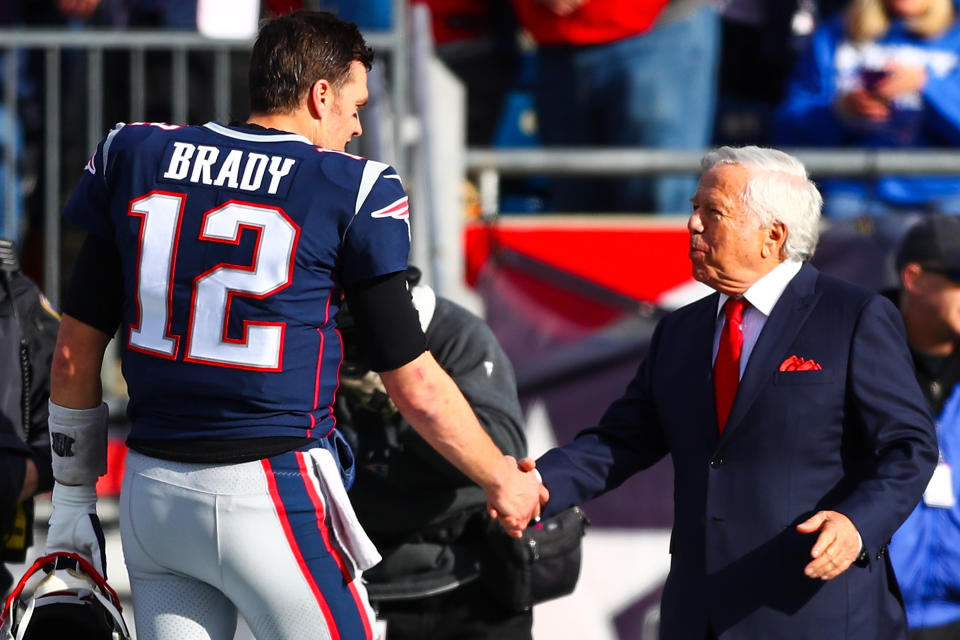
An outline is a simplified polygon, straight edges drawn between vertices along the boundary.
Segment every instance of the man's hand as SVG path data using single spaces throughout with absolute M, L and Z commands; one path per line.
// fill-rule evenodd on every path
M 89 561 L 106 578 L 106 564 L 105 541 L 101 525 L 96 512 L 96 487 L 91 485 L 64 485 L 55 481 L 52 497 L 53 511 L 50 517 L 48 534 L 46 544 L 46 554 L 61 551 L 76 553 Z
M 521 459 L 518 463 L 518 467 L 521 471 L 528 472 L 532 472 L 536 467 L 535 459 L 528 457 Z M 543 510 L 549 500 L 550 495 L 545 485 L 541 483 L 539 496 L 540 502 L 540 509 Z
M 504 465 L 496 486 L 486 488 L 488 503 L 488 510 L 492 517 L 498 518 L 502 526 L 509 535 L 519 538 L 529 522 L 540 516 L 540 508 L 541 484 L 533 473 L 520 471 L 516 459 L 508 455 L 503 458 Z
M 820 511 L 804 522 L 797 525 L 797 532 L 810 534 L 819 531 L 819 535 L 810 553 L 814 560 L 806 566 L 804 572 L 809 577 L 830 580 L 847 570 L 860 554 L 860 537 L 854 524 L 847 516 L 835 511 Z

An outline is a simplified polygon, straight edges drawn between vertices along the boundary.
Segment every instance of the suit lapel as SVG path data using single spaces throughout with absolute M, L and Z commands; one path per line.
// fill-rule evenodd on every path
M 784 350 L 792 344 L 820 295 L 814 288 L 818 274 L 817 270 L 805 262 L 800 270 L 787 286 L 772 310 L 752 352 L 740 382 L 731 412 L 724 430 L 724 438 L 736 429 L 762 390 L 768 385 L 784 354 Z
M 712 349 L 717 319 L 719 292 L 708 296 L 701 303 L 702 307 L 696 316 L 693 330 L 689 332 L 690 338 L 684 351 L 688 354 L 687 364 L 692 378 L 689 382 L 689 401 L 699 403 L 703 398 L 702 405 L 697 407 L 697 415 L 704 416 L 711 428 L 704 432 L 710 434 L 711 439 L 715 438 L 717 421 L 713 377 Z

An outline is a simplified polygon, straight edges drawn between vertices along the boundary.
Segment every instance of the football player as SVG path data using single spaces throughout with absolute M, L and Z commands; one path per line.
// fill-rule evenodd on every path
M 96 518 L 95 480 L 105 471 L 105 418 L 99 374 L 105 347 L 118 326 L 132 427 L 121 498 L 121 534 L 130 580 L 139 640 L 231 639 L 239 609 L 257 638 L 370 638 L 371 613 L 359 575 L 380 558 L 357 521 L 344 491 L 352 476 L 352 454 L 336 430 L 332 409 L 343 348 L 334 319 L 343 293 L 369 344 L 386 389 L 406 418 L 434 447 L 483 488 L 506 528 L 517 535 L 538 512 L 538 482 L 492 444 L 458 389 L 428 351 L 404 282 L 410 240 L 407 199 L 398 175 L 390 166 L 344 153 L 345 145 L 362 131 L 358 112 L 368 99 L 366 76 L 373 57 L 356 26 L 326 13 L 300 11 L 266 22 L 254 46 L 250 66 L 251 115 L 246 122 L 185 127 L 145 123 L 116 126 L 98 146 L 64 212 L 65 217 L 88 232 L 68 288 L 52 373 L 50 419 L 55 484 L 47 550 L 78 552 L 105 573 L 102 538 Z

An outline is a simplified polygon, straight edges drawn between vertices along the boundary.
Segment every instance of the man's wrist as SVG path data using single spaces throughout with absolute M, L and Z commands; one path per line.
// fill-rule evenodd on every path
M 511 476 L 513 472 L 517 470 L 516 463 L 513 459 L 505 455 L 501 455 L 499 462 L 495 465 L 490 465 L 493 470 L 488 479 L 480 483 L 484 490 L 490 495 L 495 495 L 508 484 L 507 478 Z

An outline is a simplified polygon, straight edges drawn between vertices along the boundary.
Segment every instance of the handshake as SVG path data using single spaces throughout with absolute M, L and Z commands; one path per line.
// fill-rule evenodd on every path
M 536 464 L 532 458 L 525 458 L 519 461 L 507 454 L 504 458 L 504 469 L 497 477 L 497 481 L 484 488 L 488 498 L 488 511 L 491 517 L 499 520 L 500 524 L 509 535 L 520 538 L 527 525 L 539 519 L 541 511 L 549 499 L 549 491 L 540 481 L 534 471 Z

